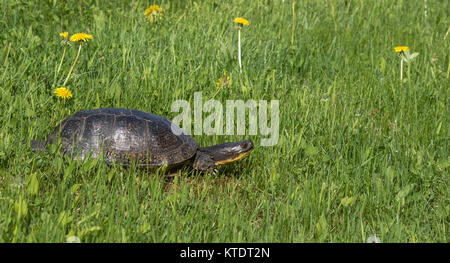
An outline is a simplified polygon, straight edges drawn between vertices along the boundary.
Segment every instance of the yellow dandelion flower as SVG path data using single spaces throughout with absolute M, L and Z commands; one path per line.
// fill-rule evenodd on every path
M 157 5 L 152 5 L 146 9 L 144 13 L 144 14 L 151 22 L 155 22 L 157 19 L 162 17 L 164 12 L 164 10 L 160 7 Z
M 146 9 L 144 14 L 146 15 L 144 16 L 149 16 L 150 14 L 154 12 L 159 12 L 157 13 L 163 12 L 163 9 L 161 8 L 157 5 L 152 5 Z
M 63 32 L 59 34 L 59 36 L 65 39 L 68 37 L 68 32 Z
M 395 52 L 404 52 L 409 50 L 409 47 L 405 46 L 398 46 L 394 48 Z
M 72 98 L 72 93 L 68 89 L 64 87 L 60 87 L 53 90 L 53 93 L 57 96 L 62 99 L 68 99 Z
M 89 40 L 87 39 L 92 39 L 93 37 L 92 35 L 84 33 L 79 33 L 75 34 L 70 37 L 70 41 L 73 42 L 86 42 Z
M 234 19 L 234 23 L 235 22 L 241 25 L 249 25 L 248 19 L 247 21 L 246 19 L 239 17 L 238 17 Z
M 223 74 L 223 77 L 219 78 L 217 82 L 216 83 L 216 88 L 225 87 L 229 85 L 230 83 L 230 76 L 227 75 L 225 71 Z

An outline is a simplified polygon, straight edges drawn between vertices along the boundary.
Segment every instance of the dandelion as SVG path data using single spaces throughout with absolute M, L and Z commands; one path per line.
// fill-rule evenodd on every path
M 399 57 L 401 58 L 400 65 L 400 78 L 401 82 L 403 78 L 403 63 L 404 61 L 408 63 L 409 63 L 417 57 L 419 53 L 416 52 L 411 54 L 408 46 L 396 46 L 395 48 L 394 46 L 394 51 L 398 53 Z
M 238 17 L 234 19 L 234 22 L 238 23 L 239 25 L 240 23 L 240 26 L 246 25 L 250 25 L 249 24 L 248 20 L 245 19 L 240 17 Z
M 155 22 L 160 18 L 163 16 L 164 10 L 160 7 L 157 5 L 152 5 L 146 9 L 144 13 L 144 14 L 149 21 L 151 22 Z
M 394 48 L 395 52 L 401 53 L 402 52 L 408 51 L 409 49 L 409 47 L 405 46 L 398 46 Z
M 89 34 L 83 33 L 79 33 L 72 35 L 69 40 L 72 42 L 76 42 L 79 43 L 83 42 L 84 43 L 88 41 L 89 39 L 93 39 L 93 36 Z
M 236 23 L 238 23 L 238 51 L 239 63 L 240 71 L 242 74 L 242 70 L 241 53 L 241 47 L 240 34 L 241 30 L 244 25 L 249 25 L 248 19 L 247 21 L 246 19 L 239 17 L 238 17 L 234 19 L 235 24 Z
M 64 39 L 67 39 L 68 35 L 68 32 L 63 32 L 58 35 Z
M 53 93 L 58 97 L 65 100 L 65 99 L 69 99 L 72 98 L 72 93 L 68 89 L 64 87 L 60 87 L 53 90 Z
M 63 86 L 65 86 L 69 78 L 78 59 L 80 55 L 82 46 L 85 43 L 90 39 L 93 39 L 93 36 L 89 34 L 83 33 L 77 33 L 73 35 L 72 35 L 69 40 L 78 44 L 79 44 L 78 52 L 73 64 L 72 65 L 66 78 L 63 84 Z
M 71 44 L 68 37 L 69 35 L 69 33 L 67 32 L 63 32 L 59 33 L 59 35 L 62 39 L 61 44 L 66 46 L 70 46 Z
M 230 80 L 231 82 L 230 76 L 227 75 L 226 72 L 224 72 L 222 77 L 220 77 L 216 83 L 216 88 L 226 87 L 226 86 L 230 85 Z

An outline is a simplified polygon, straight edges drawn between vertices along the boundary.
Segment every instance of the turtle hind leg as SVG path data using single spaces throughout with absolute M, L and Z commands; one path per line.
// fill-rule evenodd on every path
M 33 151 L 35 152 L 39 152 L 44 150 L 46 145 L 46 142 L 45 141 L 31 140 L 30 143 L 30 145 Z

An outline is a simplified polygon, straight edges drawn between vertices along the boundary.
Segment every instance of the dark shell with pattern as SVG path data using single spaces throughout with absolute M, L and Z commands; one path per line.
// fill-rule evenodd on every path
M 198 148 L 197 142 L 177 126 L 164 117 L 132 109 L 112 108 L 104 108 L 77 112 L 61 122 L 48 137 L 45 144 L 57 143 L 60 137 L 61 151 L 74 159 L 83 160 L 87 157 L 94 158 L 102 157 L 106 162 L 111 163 L 117 162 L 123 165 L 128 165 L 134 161 L 138 166 L 150 168 L 165 165 L 170 166 L 180 164 L 194 157 Z

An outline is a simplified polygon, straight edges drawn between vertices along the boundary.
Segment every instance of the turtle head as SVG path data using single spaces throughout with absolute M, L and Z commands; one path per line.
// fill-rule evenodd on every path
M 244 140 L 239 142 L 232 142 L 221 144 L 216 145 L 208 147 L 202 147 L 198 149 L 194 160 L 193 167 L 198 170 L 211 172 L 215 170 L 217 166 L 227 164 L 238 160 L 248 155 L 254 148 L 252 140 Z

